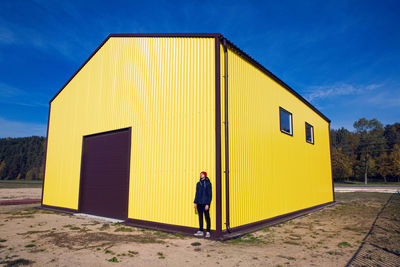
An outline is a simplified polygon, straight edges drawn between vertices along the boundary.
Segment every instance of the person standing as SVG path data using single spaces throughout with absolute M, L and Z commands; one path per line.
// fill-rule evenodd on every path
M 203 213 L 206 220 L 207 229 L 205 237 L 210 239 L 210 227 L 211 227 L 209 211 L 212 198 L 212 186 L 210 181 L 205 171 L 200 173 L 200 179 L 196 185 L 196 193 L 194 201 L 194 208 L 197 209 L 199 218 L 199 230 L 193 235 L 200 237 L 204 236 L 203 223 Z

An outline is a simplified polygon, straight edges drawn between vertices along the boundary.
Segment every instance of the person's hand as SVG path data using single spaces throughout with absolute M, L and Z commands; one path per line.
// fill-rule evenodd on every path
M 197 204 L 195 202 L 194 207 L 194 209 L 197 209 Z
M 205 210 L 209 210 L 209 205 L 206 205 L 205 208 Z

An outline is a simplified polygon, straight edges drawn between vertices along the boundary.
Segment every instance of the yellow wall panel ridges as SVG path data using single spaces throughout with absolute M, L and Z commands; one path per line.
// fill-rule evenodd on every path
M 194 213 L 193 204 L 195 185 L 202 170 L 207 171 L 215 191 L 215 38 L 128 38 L 112 37 L 104 45 L 87 63 L 52 102 L 50 118 L 43 204 L 74 209 L 78 208 L 82 136 L 127 127 L 132 127 L 129 206 L 128 218 L 197 227 L 197 218 Z M 215 193 L 211 208 L 211 215 L 215 213 Z M 212 229 L 215 229 L 215 215 L 212 218 Z
M 230 186 L 230 226 L 234 227 L 262 220 L 328 202 L 333 200 L 332 189 L 329 136 L 329 123 L 322 118 L 287 90 L 229 48 L 228 52 L 229 98 L 229 112 Z M 279 117 L 279 105 L 293 114 L 293 137 L 285 134 L 280 131 Z M 315 145 L 310 144 L 305 141 L 305 121 L 314 126 Z M 223 79 L 224 67 L 221 62 L 221 88 L 223 88 Z M 223 200 L 223 224 L 225 221 L 225 204 Z M 222 192 L 225 192 L 224 175 Z M 223 52 L 220 59 L 223 63 Z

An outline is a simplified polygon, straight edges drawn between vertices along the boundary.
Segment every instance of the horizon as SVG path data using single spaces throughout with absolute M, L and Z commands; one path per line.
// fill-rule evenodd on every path
M 400 52 L 399 20 L 400 3 L 396 1 L 386 1 L 382 3 L 371 1 L 356 2 L 340 1 L 325 2 L 321 7 L 317 1 L 300 4 L 293 2 L 286 6 L 272 2 L 259 4 L 234 2 L 228 7 L 223 4 L 207 1 L 200 3 L 175 2 L 173 6 L 162 0 L 160 4 L 123 2 L 116 4 L 105 2 L 84 1 L 53 2 L 36 0 L 32 1 L 4 1 L 0 3 L 0 80 L 0 137 L 47 136 L 48 102 L 61 88 L 110 33 L 219 32 L 286 83 L 330 119 L 332 129 L 344 128 L 354 132 L 353 122 L 363 117 L 370 119 L 375 118 L 385 125 L 397 122 L 400 115 Z M 219 17 L 223 9 L 225 16 L 223 20 Z M 129 12 L 137 10 L 142 12 Z

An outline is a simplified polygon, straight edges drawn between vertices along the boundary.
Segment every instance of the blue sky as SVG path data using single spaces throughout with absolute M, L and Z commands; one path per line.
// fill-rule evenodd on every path
M 354 1 L 180 1 L 57 1 L 1 0 L 0 5 L 0 137 L 13 136 L 45 135 L 48 111 L 48 102 L 53 96 L 106 37 L 110 33 L 183 32 L 220 32 L 292 87 L 331 119 L 333 128 L 344 127 L 352 129 L 352 123 L 360 117 L 376 118 L 385 124 L 400 121 L 400 0 L 368 1 L 364 0 Z

